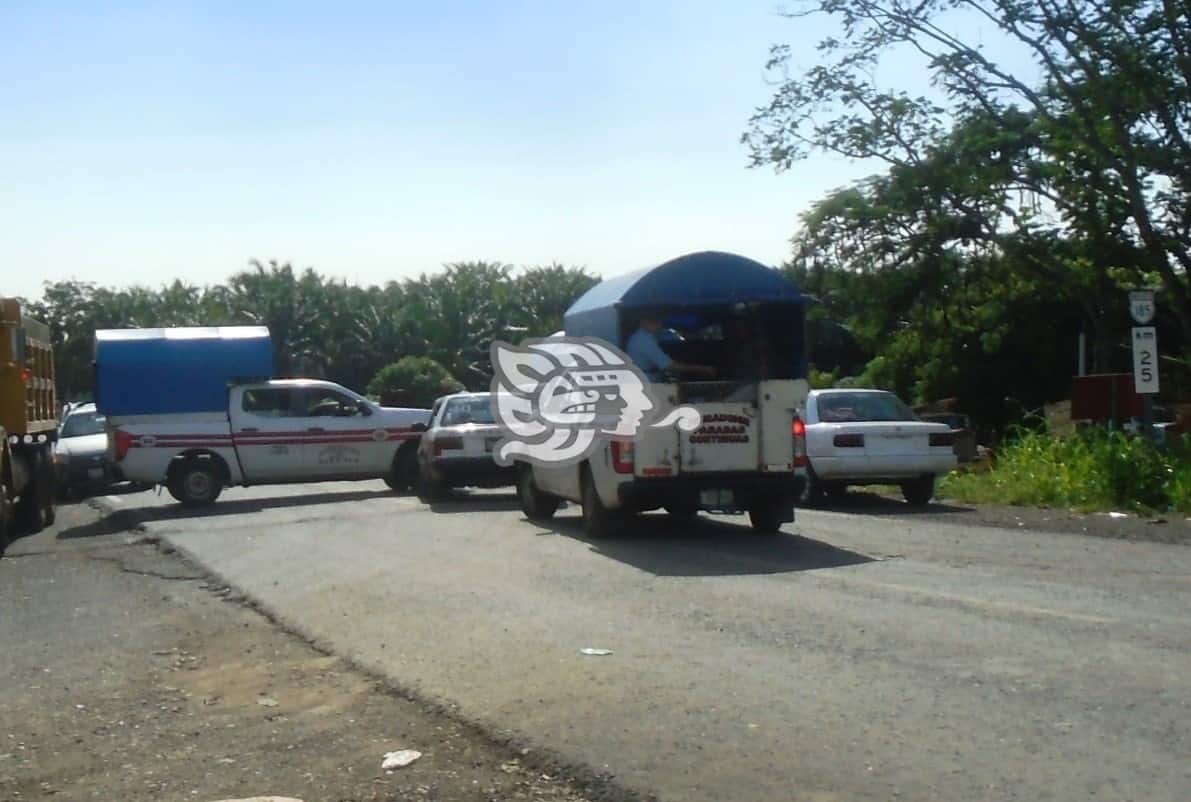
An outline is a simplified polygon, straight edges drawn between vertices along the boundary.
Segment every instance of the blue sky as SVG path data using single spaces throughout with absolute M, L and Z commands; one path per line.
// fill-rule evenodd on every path
M 771 95 L 762 69 L 769 44 L 785 41 L 805 50 L 807 64 L 828 23 L 781 19 L 772 0 L 573 3 L 520 2 L 244 3 L 69 4 L 0 2 L 0 254 L 4 294 L 37 294 L 43 280 L 74 277 L 111 285 L 156 284 L 178 277 L 200 284 L 221 281 L 252 258 L 284 260 L 356 282 L 377 283 L 435 270 L 445 262 L 486 258 L 519 265 L 562 261 L 609 276 L 693 250 L 718 247 L 775 264 L 785 258 L 798 213 L 829 190 L 871 171 L 824 155 L 784 173 L 746 169 L 747 153 L 738 140 L 752 109 Z

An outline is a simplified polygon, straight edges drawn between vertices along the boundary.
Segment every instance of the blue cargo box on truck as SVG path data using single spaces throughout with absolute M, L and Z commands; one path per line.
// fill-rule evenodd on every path
M 108 416 L 123 416 L 226 411 L 228 386 L 233 383 L 267 379 L 273 375 L 273 350 L 268 328 L 260 326 L 205 327 L 97 330 L 95 347 L 95 396 L 98 412 Z

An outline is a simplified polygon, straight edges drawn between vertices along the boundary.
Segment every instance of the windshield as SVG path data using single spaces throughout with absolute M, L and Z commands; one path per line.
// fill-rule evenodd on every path
M 886 392 L 866 392 L 862 393 L 832 393 L 819 396 L 818 401 L 819 421 L 829 423 L 852 422 L 915 421 L 919 420 L 915 413 L 896 396 Z
M 453 426 L 467 424 L 494 424 L 495 420 L 490 397 L 485 396 L 481 397 L 454 399 L 448 402 L 441 421 L 441 426 Z
M 63 425 L 61 435 L 63 437 L 75 437 L 99 434 L 104 432 L 105 417 L 93 412 L 78 413 L 68 416 Z

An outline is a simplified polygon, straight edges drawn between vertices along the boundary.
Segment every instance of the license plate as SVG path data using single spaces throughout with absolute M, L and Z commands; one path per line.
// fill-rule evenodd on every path
M 89 468 L 87 472 L 88 478 L 93 479 L 102 479 L 104 475 L 104 471 L 103 468 Z
M 728 506 L 733 503 L 733 495 L 731 490 L 713 489 L 700 490 L 700 499 L 701 505 L 707 507 Z

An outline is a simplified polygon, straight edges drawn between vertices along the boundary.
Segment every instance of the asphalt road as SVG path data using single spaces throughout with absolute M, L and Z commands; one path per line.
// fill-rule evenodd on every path
M 231 490 L 208 515 L 194 515 L 150 493 L 117 497 L 109 527 L 130 515 L 246 593 L 291 626 L 429 700 L 443 702 L 485 727 L 555 751 L 563 759 L 611 773 L 621 785 L 668 800 L 1086 800 L 1091 798 L 1186 801 L 1191 784 L 1191 548 L 958 524 L 927 514 L 911 517 L 805 512 L 778 537 L 753 536 L 741 518 L 702 518 L 691 526 L 672 526 L 664 516 L 647 516 L 617 539 L 588 543 L 571 506 L 548 528 L 526 522 L 511 495 L 482 493 L 429 508 L 370 483 Z M 105 525 L 63 531 L 61 538 L 87 537 Z M 583 647 L 611 648 L 610 656 L 583 656 Z

